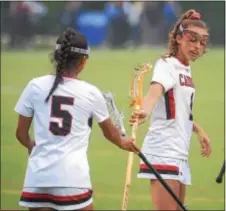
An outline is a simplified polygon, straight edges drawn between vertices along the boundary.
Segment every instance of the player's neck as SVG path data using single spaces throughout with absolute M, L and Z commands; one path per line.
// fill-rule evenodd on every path
M 179 61 L 180 62 L 184 65 L 187 66 L 189 66 L 189 61 L 180 53 L 179 53 L 174 57 L 177 58 Z
M 70 74 L 65 72 L 65 74 L 64 72 L 62 76 L 66 78 L 78 79 L 78 77 L 76 73 L 72 73 Z

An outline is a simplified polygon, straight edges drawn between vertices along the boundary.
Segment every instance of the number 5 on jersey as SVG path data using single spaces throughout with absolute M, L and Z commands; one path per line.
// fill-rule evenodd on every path
M 51 116 L 52 120 L 54 117 L 55 121 L 50 121 L 49 128 L 53 135 L 60 136 L 64 136 L 68 135 L 71 131 L 72 121 L 72 116 L 69 111 L 61 109 L 61 106 L 64 105 L 69 105 L 73 106 L 74 104 L 74 98 L 62 96 L 52 96 L 51 112 Z

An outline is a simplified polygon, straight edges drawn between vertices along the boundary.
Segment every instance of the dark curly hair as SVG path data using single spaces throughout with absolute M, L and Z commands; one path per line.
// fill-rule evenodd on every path
M 71 67 L 74 67 L 81 62 L 84 56 L 89 56 L 82 50 L 88 50 L 88 45 L 85 36 L 71 28 L 68 28 L 67 30 L 63 32 L 56 42 L 56 48 L 53 54 L 53 56 L 52 60 L 55 62 L 56 66 L 56 75 L 55 80 L 51 89 L 45 101 L 47 103 L 50 97 L 56 89 L 59 84 L 63 81 L 63 73 L 70 71 L 74 68 Z M 73 49 L 77 49 L 77 51 L 73 51 Z

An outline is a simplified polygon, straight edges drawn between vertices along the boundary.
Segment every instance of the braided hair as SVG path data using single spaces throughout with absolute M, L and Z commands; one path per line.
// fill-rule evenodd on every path
M 49 99 L 58 86 L 59 84 L 63 82 L 63 75 L 65 72 L 70 73 L 70 72 L 75 70 L 76 65 L 78 65 L 82 60 L 84 56 L 89 56 L 81 51 L 78 51 L 75 52 L 71 49 L 75 48 L 81 50 L 88 50 L 88 46 L 86 38 L 80 33 L 71 28 L 68 28 L 57 40 L 56 44 L 57 47 L 53 54 L 53 60 L 56 64 L 56 76 L 54 82 L 46 99 L 45 98 L 45 102 L 48 102 Z
M 177 35 L 181 35 L 182 37 L 183 30 L 180 28 L 185 29 L 190 25 L 199 27 L 204 28 L 208 30 L 206 23 L 204 21 L 200 20 L 201 16 L 199 13 L 192 9 L 187 11 L 186 11 L 176 23 L 174 26 L 173 30 L 169 33 L 168 52 L 164 56 L 163 54 L 163 58 L 174 56 L 178 53 L 178 47 L 179 47 L 176 39 Z

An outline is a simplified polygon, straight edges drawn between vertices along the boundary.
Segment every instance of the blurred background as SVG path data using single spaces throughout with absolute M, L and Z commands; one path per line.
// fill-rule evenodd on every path
M 211 35 L 211 45 L 224 45 L 225 32 L 224 29 L 224 2 L 182 1 L 150 1 L 146 2 L 134 1 L 117 1 L 119 2 L 105 1 L 96 2 L 88 1 L 72 1 L 68 2 L 64 1 L 60 2 L 50 1 L 26 1 L 12 2 L 8 1 L 6 2 L 1 2 L 1 16 L 2 22 L 1 26 L 2 46 L 9 49 L 19 49 L 17 48 L 29 49 L 39 47 L 46 47 L 53 46 L 57 36 L 67 27 L 72 27 L 80 31 L 88 38 L 89 44 L 93 47 L 121 48 L 151 46 L 161 46 L 167 44 L 168 33 L 179 16 L 188 9 L 194 8 L 201 12 L 203 20 L 207 22 L 209 26 Z

